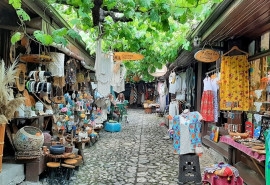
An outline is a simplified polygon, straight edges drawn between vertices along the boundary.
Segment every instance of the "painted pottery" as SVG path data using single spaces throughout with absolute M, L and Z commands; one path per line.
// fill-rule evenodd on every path
M 63 154 L 65 151 L 65 146 L 61 145 L 53 145 L 52 147 L 51 145 L 49 149 L 51 154 Z
M 39 150 L 42 146 L 44 142 L 44 136 L 41 130 L 35 127 L 31 126 L 25 126 L 20 129 L 19 129 L 14 138 L 14 144 L 15 148 L 19 151 L 35 151 Z

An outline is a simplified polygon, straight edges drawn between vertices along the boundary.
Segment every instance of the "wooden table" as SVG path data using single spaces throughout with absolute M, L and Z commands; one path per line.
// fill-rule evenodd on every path
M 229 145 L 229 150 L 228 163 L 236 167 L 239 171 L 240 175 L 241 175 L 245 182 L 245 183 L 253 185 L 254 184 L 258 184 L 264 183 L 261 181 L 265 181 L 264 171 L 264 167 L 265 155 L 252 150 L 252 149 L 240 143 L 236 142 L 228 135 L 225 135 L 220 138 L 219 142 L 221 142 L 225 143 Z M 253 170 L 258 172 L 260 177 L 258 177 L 258 181 L 255 182 L 256 178 L 253 174 L 253 178 L 250 174 L 250 170 Z M 249 165 L 244 165 L 244 163 L 238 159 L 241 158 L 241 152 L 245 157 L 247 162 L 249 162 Z M 248 183 L 249 180 L 253 182 Z M 252 164 L 252 167 L 248 166 Z M 240 155 L 238 155 L 240 150 Z M 238 169 L 240 168 L 242 168 L 243 169 Z
M 86 139 L 81 139 L 81 141 L 78 140 L 78 138 L 73 138 L 73 140 L 71 140 L 71 138 L 66 137 L 66 141 L 70 143 L 73 142 L 72 144 L 75 144 L 79 150 L 80 154 L 81 154 L 83 163 L 84 163 L 84 153 L 83 151 L 85 143 L 90 143 L 90 137 L 84 138 Z

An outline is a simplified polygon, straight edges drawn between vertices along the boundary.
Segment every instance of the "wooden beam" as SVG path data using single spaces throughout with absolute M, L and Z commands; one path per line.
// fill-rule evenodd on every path
M 4 25 L 0 25 L 0 29 L 4 29 L 14 31 L 25 32 L 26 31 L 26 33 L 31 34 L 33 34 L 34 31 L 36 31 L 36 29 L 28 28 L 26 28 L 26 30 L 24 30 L 21 28 L 17 26 L 16 28 L 16 26 Z

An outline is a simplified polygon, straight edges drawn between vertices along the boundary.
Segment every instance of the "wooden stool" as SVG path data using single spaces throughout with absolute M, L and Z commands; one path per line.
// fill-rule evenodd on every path
M 48 183 L 51 185 L 58 184 L 61 180 L 61 176 L 60 163 L 58 162 L 49 162 L 47 163 L 48 173 L 49 171 L 48 178 Z
M 63 161 L 65 162 L 64 163 L 71 165 L 74 165 L 74 167 L 77 162 L 77 160 L 75 159 L 67 159 Z
M 63 164 L 61 164 L 65 169 L 63 173 L 64 173 L 64 177 L 66 180 L 70 180 L 70 177 L 73 175 L 75 167 L 77 163 L 77 160 L 75 159 L 66 159 Z
M 73 165 L 62 163 L 61 165 L 63 168 L 63 178 L 65 181 L 69 181 L 71 176 L 73 175 L 73 171 L 75 168 L 75 166 Z
M 76 168 L 74 169 L 78 170 L 80 165 L 81 164 L 83 160 L 82 161 L 82 157 L 83 156 L 79 155 L 75 158 L 73 159 L 77 160 L 77 163 L 75 165 Z

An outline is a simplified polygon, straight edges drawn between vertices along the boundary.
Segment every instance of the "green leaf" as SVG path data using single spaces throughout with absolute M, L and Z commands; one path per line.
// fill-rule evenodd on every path
M 179 17 L 183 15 L 185 13 L 186 9 L 182 8 L 176 8 L 174 14 L 174 16 L 178 18 Z
M 126 9 L 126 11 L 124 13 L 125 17 L 130 18 L 132 18 L 135 12 L 134 9 L 130 8 Z
M 35 30 L 37 31 L 34 31 L 34 37 L 40 42 L 44 45 L 47 46 L 51 45 L 53 43 L 53 39 L 51 35 L 45 34 L 43 34 L 45 33 L 39 30 Z
M 9 0 L 9 4 L 11 4 L 12 5 L 14 9 L 21 9 L 21 0 Z
M 80 22 L 80 20 L 78 19 L 73 19 L 69 22 L 73 25 L 78 25 Z
M 64 37 L 60 36 L 54 36 L 53 39 L 54 42 L 58 44 L 61 44 L 65 46 L 69 43 L 67 41 Z
M 67 31 L 67 35 L 71 36 L 70 37 L 74 39 L 81 40 L 82 39 L 80 35 L 79 36 L 78 32 L 74 31 L 76 30 L 71 29 Z
M 55 30 L 52 32 L 52 35 L 63 36 L 65 36 L 67 33 L 67 28 L 63 28 Z
M 165 20 L 162 20 L 161 24 L 162 23 L 163 30 L 165 31 L 169 31 L 170 28 L 169 23 L 167 19 L 163 19 Z
M 154 22 L 159 22 L 159 15 L 157 10 L 153 9 L 152 9 L 150 13 L 150 20 Z
M 16 14 L 17 12 L 18 17 L 24 21 L 30 21 L 30 16 L 22 9 L 17 9 Z
M 148 9 L 151 5 L 151 0 L 139 0 L 139 2 L 138 2 L 141 8 L 142 7 L 147 8 Z
M 21 39 L 21 33 L 20 32 L 16 32 L 16 33 L 12 35 L 11 40 L 12 45 L 13 45 L 18 41 Z
M 183 24 L 187 22 L 187 15 L 185 14 L 183 14 L 180 18 L 179 22 Z

